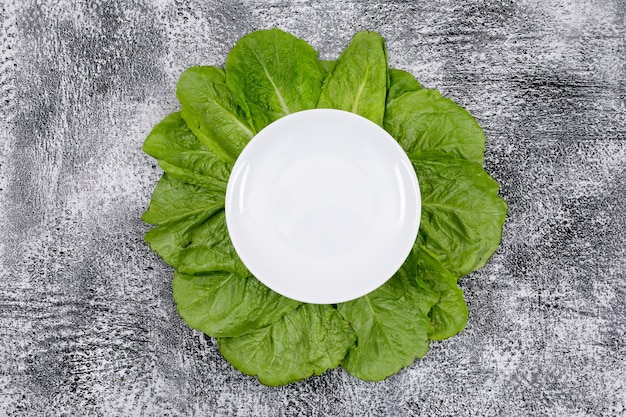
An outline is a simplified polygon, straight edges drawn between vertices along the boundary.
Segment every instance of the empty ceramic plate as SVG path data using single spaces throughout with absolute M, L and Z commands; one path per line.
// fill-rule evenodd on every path
M 421 207 L 419 187 L 415 172 L 407 156 L 398 144 L 384 129 L 365 118 L 349 112 L 327 109 L 314 109 L 295 113 L 282 118 L 267 126 L 252 139 L 237 159 L 229 179 L 226 196 L 226 222 L 235 250 L 252 274 L 271 289 L 289 298 L 310 303 L 328 304 L 348 301 L 367 294 L 387 281 L 401 267 L 417 237 Z

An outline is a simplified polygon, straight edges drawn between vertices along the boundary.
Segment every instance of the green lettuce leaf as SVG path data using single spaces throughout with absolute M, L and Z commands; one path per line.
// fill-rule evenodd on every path
M 359 32 L 353 38 L 330 71 L 325 81 L 317 107 L 338 109 L 353 112 L 369 119 L 382 126 L 385 110 L 385 104 L 387 93 L 388 76 L 387 69 L 387 57 L 384 40 L 380 35 L 372 32 Z
M 220 159 L 200 142 L 191 131 L 181 117 L 179 112 L 171 114 L 155 126 L 145 141 L 143 147 L 143 151 L 157 159 L 162 169 L 172 177 L 187 183 L 201 187 L 210 192 L 214 192 L 218 196 L 224 197 L 231 166 Z
M 166 262 L 183 273 L 195 273 L 217 271 L 226 271 L 236 273 L 242 276 L 250 276 L 249 272 L 237 255 L 228 234 L 225 222 L 224 207 L 224 195 L 218 196 L 212 191 L 186 183 L 165 174 L 155 188 L 149 208 L 142 217 L 144 221 L 158 226 L 147 232 L 145 239 L 151 247 Z
M 200 275 L 190 275 L 176 272 L 173 281 L 173 297 L 176 302 L 178 311 L 183 319 L 192 327 L 199 330 L 212 337 L 233 337 L 241 335 L 274 322 L 300 305 L 301 303 L 282 296 L 269 289 L 254 277 L 243 277 L 229 272 L 216 272 Z
M 418 91 L 406 92 L 390 101 L 386 109 L 384 127 L 399 143 L 410 157 L 424 159 L 440 155 L 449 156 L 455 158 L 463 158 L 482 165 L 484 161 L 485 136 L 481 128 L 475 120 L 467 111 L 450 100 L 442 97 L 436 90 L 423 89 Z
M 336 60 L 320 60 L 320 63 L 323 69 L 325 76 L 327 76 L 328 75 L 335 64 L 336 62 Z
M 357 336 L 356 344 L 351 348 L 342 363 L 343 367 L 353 375 L 361 379 L 376 381 L 381 380 L 412 364 L 417 357 L 422 357 L 427 353 L 429 345 L 429 334 L 433 333 L 428 313 L 439 299 L 439 295 L 421 284 L 401 268 L 390 280 L 374 291 L 360 298 L 338 305 L 338 311 L 351 325 Z
M 231 90 L 236 93 L 240 105 L 246 112 L 252 125 L 257 132 L 270 123 L 288 114 L 307 109 L 315 108 L 320 95 L 324 71 L 318 59 L 318 53 L 306 42 L 278 29 L 254 31 L 239 40 L 229 54 L 226 63 L 226 81 Z
M 485 172 L 481 165 L 463 159 L 433 158 L 427 159 L 411 159 L 419 179 L 422 202 L 422 212 L 418 241 L 439 258 L 444 266 L 457 277 L 463 276 L 483 266 L 499 246 L 507 208 L 506 203 L 498 196 L 499 184 Z
M 237 106 L 235 94 L 227 87 L 224 70 L 214 67 L 191 67 L 181 74 L 177 87 L 177 96 L 182 105 L 181 115 L 191 130 L 205 146 L 223 160 L 229 162 L 234 162 L 245 146 L 253 136 L 254 132 L 248 125 L 244 114 L 241 109 Z
M 392 101 L 405 93 L 422 89 L 421 85 L 411 73 L 402 70 L 389 68 L 389 74 L 390 82 L 387 94 L 387 106 Z
M 348 349 L 354 344 L 355 336 L 353 331 L 331 305 L 302 304 L 299 308 L 270 325 L 253 331 L 239 337 L 219 339 L 219 346 L 224 357 L 238 369 L 247 374 L 258 376 L 260 382 L 272 386 L 282 385 L 322 373 L 337 366 L 345 356 Z
M 468 308 L 463 296 L 463 292 L 457 283 L 456 277 L 449 272 L 434 254 L 423 246 L 415 244 L 407 259 L 400 269 L 410 280 L 412 276 L 417 282 L 419 287 L 425 287 L 438 294 L 439 298 L 428 314 L 432 327 L 428 337 L 432 340 L 442 340 L 457 334 L 465 327 L 468 316 Z

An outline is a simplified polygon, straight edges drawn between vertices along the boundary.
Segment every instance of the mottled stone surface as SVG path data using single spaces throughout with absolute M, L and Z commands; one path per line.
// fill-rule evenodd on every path
M 420 2 L 360 0 L 344 1 L 136 1 L 2 0 L 0 18 L 0 415 L 13 416 L 367 415 L 478 416 L 626 416 L 626 4 L 621 0 L 594 1 L 486 0 Z M 427 86 L 439 89 L 471 111 L 487 133 L 486 169 L 502 184 L 502 195 L 510 205 L 501 248 L 486 267 L 461 281 L 471 310 L 467 329 L 455 338 L 434 344 L 424 359 L 381 383 L 363 383 L 339 368 L 317 378 L 280 388 L 268 388 L 232 368 L 221 356 L 213 340 L 189 329 L 177 315 L 171 296 L 172 271 L 142 241 L 148 226 L 139 219 L 161 174 L 154 160 L 141 152 L 142 142 L 153 125 L 179 107 L 173 90 L 183 68 L 199 64 L 222 65 L 235 40 L 249 31 L 276 26 L 294 33 L 318 47 L 323 58 L 335 58 L 356 30 L 372 29 L 386 36 L 391 66 L 411 71 Z

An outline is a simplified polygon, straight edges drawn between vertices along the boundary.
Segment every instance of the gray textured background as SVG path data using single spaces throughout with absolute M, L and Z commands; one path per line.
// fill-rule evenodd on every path
M 193 2 L 17 1 L 3 0 L 0 18 L 0 415 L 172 415 L 249 415 L 604 416 L 626 416 L 626 72 L 625 1 L 496 1 L 289 1 Z M 232 368 L 220 355 L 214 341 L 188 328 L 176 314 L 170 287 L 172 272 L 142 241 L 148 227 L 139 218 L 161 173 L 154 161 L 139 150 L 152 125 L 179 107 L 173 91 L 181 70 L 196 64 L 222 65 L 235 40 L 251 30 L 276 26 L 291 31 L 319 49 L 323 58 L 335 58 L 357 29 L 377 30 L 386 38 L 391 66 L 412 71 L 426 86 L 438 89 L 473 112 L 487 133 L 486 169 L 502 184 L 502 194 L 510 206 L 501 248 L 485 268 L 461 281 L 471 310 L 467 330 L 451 340 L 433 344 L 428 356 L 382 383 L 358 381 L 340 369 L 284 388 L 268 388 Z

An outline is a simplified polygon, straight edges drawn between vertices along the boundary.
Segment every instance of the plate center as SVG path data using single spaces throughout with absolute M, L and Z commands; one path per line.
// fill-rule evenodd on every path
M 351 161 L 348 155 L 323 153 L 319 155 L 305 156 L 297 159 L 280 174 L 272 190 L 272 219 L 274 226 L 282 238 L 297 251 L 303 255 L 321 258 L 341 256 L 357 247 L 371 228 L 375 204 L 375 194 L 367 174 L 356 164 Z

